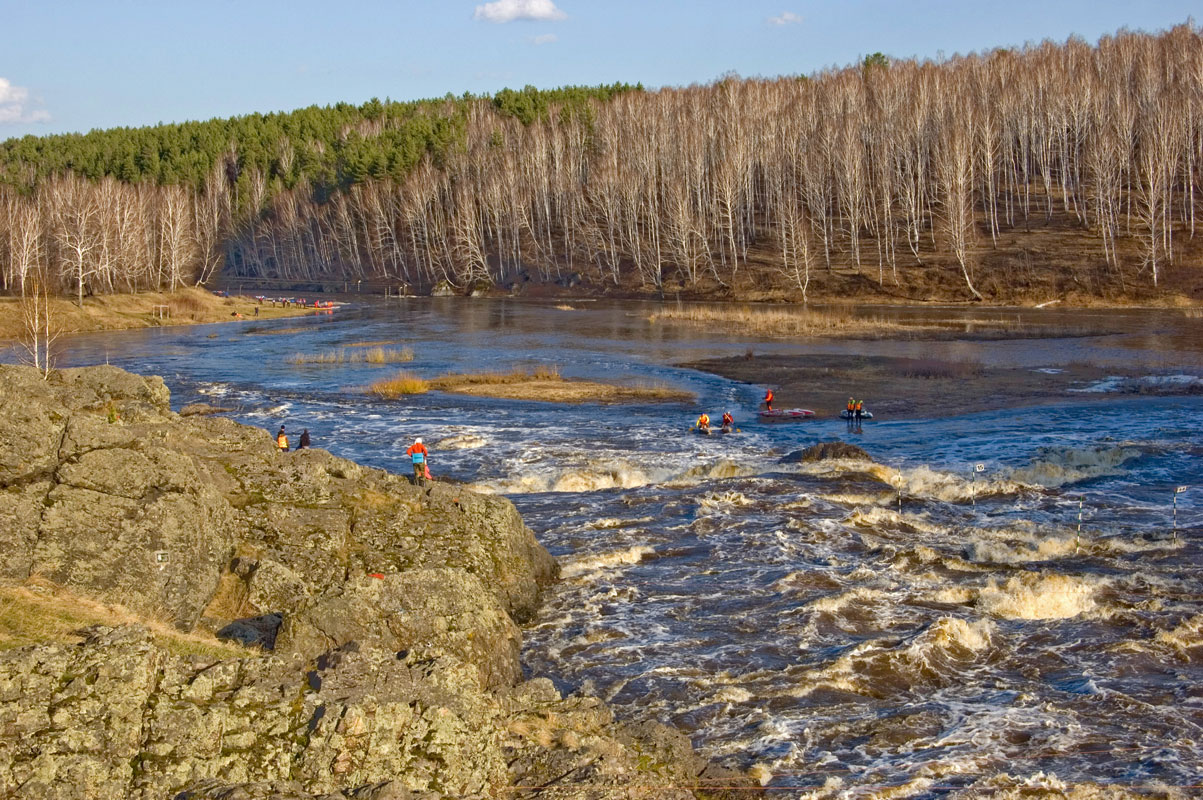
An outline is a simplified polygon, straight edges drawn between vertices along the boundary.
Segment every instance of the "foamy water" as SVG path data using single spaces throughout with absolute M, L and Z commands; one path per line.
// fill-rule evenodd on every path
M 1145 381 L 1100 383 L 1052 408 L 1020 409 L 935 420 L 875 420 L 856 435 L 836 420 L 763 427 L 752 418 L 761 389 L 662 365 L 704 353 L 744 354 L 746 342 L 655 333 L 625 309 L 575 311 L 573 331 L 564 331 L 562 311 L 481 304 L 380 306 L 347 316 L 298 322 L 310 332 L 295 336 L 241 336 L 234 325 L 77 339 L 77 357 L 164 373 L 177 405 L 202 398 L 235 409 L 234 418 L 268 429 L 309 427 L 317 447 L 405 473 L 404 450 L 417 434 L 430 443 L 433 474 L 508 495 L 561 565 L 564 578 L 524 634 L 527 673 L 550 676 L 565 690 L 601 695 L 625 717 L 658 719 L 684 730 L 706 756 L 749 772 L 779 796 L 825 798 L 1116 796 L 1133 788 L 1157 795 L 1190 797 L 1203 759 L 1203 648 L 1202 489 L 1179 494 L 1179 534 L 1172 533 L 1173 488 L 1203 484 L 1203 399 L 1131 395 L 1160 385 L 1186 392 L 1195 386 L 1155 337 L 1075 339 L 1057 343 L 820 343 L 813 346 L 914 356 L 942 350 L 949 356 L 1056 371 L 1072 359 L 1166 367 Z M 387 339 L 411 343 L 420 374 L 493 368 L 498 364 L 552 364 L 571 376 L 659 381 L 698 393 L 698 406 L 571 407 L 438 395 L 384 403 L 356 391 L 385 372 L 370 365 L 288 366 L 286 354 L 353 341 Z M 875 459 L 800 464 L 781 457 L 821 438 L 849 438 Z M 741 434 L 706 438 L 687 434 L 700 408 L 735 411 Z M 798 344 L 757 343 L 757 352 L 796 351 Z

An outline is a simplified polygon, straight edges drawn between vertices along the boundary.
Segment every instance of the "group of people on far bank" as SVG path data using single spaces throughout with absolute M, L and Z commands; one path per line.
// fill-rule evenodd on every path
M 410 456 L 413 467 L 414 485 L 424 486 L 426 482 L 433 479 L 428 466 L 428 458 L 429 452 L 421 437 L 417 437 L 412 445 L 407 449 L 406 454 Z M 276 435 L 276 447 L 281 452 L 289 452 L 290 446 L 285 425 L 281 425 Z M 307 428 L 301 432 L 296 450 L 307 449 L 311 446 L 311 437 Z

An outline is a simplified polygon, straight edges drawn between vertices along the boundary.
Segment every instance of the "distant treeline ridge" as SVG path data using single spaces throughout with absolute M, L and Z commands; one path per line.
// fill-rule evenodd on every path
M 405 104 L 372 102 L 223 121 L 13 140 L 0 144 L 0 265 L 4 289 L 18 292 L 30 275 L 43 275 L 62 291 L 77 293 L 171 286 L 203 280 L 222 269 L 233 275 L 306 281 L 364 278 L 427 286 L 443 281 L 459 286 L 554 279 L 567 272 L 628 289 L 731 285 L 753 260 L 805 295 L 813 273 L 836 263 L 854 265 L 883 285 L 902 286 L 927 259 L 955 264 L 966 292 L 979 296 L 983 270 L 977 255 L 1035 221 L 1062 217 L 1094 236 L 1107 272 L 1118 285 L 1156 286 L 1194 232 L 1203 168 L 1203 34 L 1191 23 L 1157 35 L 1124 32 L 1093 45 L 1074 39 L 927 63 L 872 56 L 859 65 L 802 78 L 724 79 L 710 85 L 651 92 L 625 85 L 522 92 Z

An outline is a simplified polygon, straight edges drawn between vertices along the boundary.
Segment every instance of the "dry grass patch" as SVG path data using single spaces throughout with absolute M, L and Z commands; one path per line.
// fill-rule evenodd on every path
M 183 288 L 173 293 L 159 292 L 100 295 L 85 298 L 81 308 L 69 297 L 51 297 L 50 314 L 52 325 L 59 333 L 129 329 L 167 325 L 223 322 L 255 316 L 258 307 L 257 319 L 267 319 L 311 313 L 311 310 L 294 308 L 272 308 L 258 305 L 253 299 L 242 297 L 220 297 L 200 288 Z M 0 297 L 0 341 L 17 339 L 23 336 L 19 297 Z
M 402 372 L 389 378 L 373 383 L 367 390 L 372 394 L 385 399 L 392 399 L 403 396 L 421 394 L 430 390 L 430 383 L 410 372 Z
M 443 375 L 430 381 L 430 388 L 435 390 L 454 391 L 470 386 L 490 386 L 520 384 L 532 381 L 559 382 L 564 380 L 556 367 L 539 366 L 532 370 L 515 369 L 507 372 L 455 373 Z
M 618 385 L 579 380 L 531 380 L 523 383 L 493 384 L 472 384 L 445 389 L 456 393 L 515 400 L 568 403 L 692 402 L 695 398 L 695 394 L 663 386 Z
M 410 362 L 415 358 L 412 348 L 387 348 L 375 347 L 354 349 L 350 348 L 340 348 L 312 353 L 296 353 L 286 358 L 287 363 L 296 365 L 313 364 L 336 364 L 357 363 L 386 364 Z
M 165 622 L 141 617 L 120 606 L 103 603 L 76 595 L 49 582 L 34 580 L 20 586 L 0 587 L 0 650 L 34 644 L 53 643 L 74 643 L 82 640 L 81 630 L 94 625 L 115 626 L 137 624 L 147 627 L 157 644 L 170 652 L 183 656 L 195 655 L 220 659 L 245 657 L 257 654 L 254 650 L 219 640 L 205 633 L 184 633 Z
M 623 385 L 563 378 L 556 367 L 537 367 L 532 370 L 515 369 L 508 372 L 452 373 L 427 380 L 406 372 L 371 385 L 368 392 L 385 398 L 439 391 L 505 399 L 567 403 L 597 402 L 602 403 L 665 402 L 693 401 L 694 394 L 659 384 L 650 383 Z
M 648 319 L 653 323 L 668 321 L 712 326 L 745 334 L 776 337 L 815 336 L 848 336 L 872 334 L 886 334 L 906 330 L 927 329 L 926 325 L 902 324 L 882 316 L 862 316 L 849 311 L 828 309 L 820 310 L 803 308 L 793 309 L 757 308 L 749 306 L 691 306 L 674 309 L 668 309 L 651 314 Z

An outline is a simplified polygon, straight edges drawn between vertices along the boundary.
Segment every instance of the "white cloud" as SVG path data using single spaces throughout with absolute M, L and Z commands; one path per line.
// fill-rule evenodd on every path
M 531 43 L 536 46 L 557 42 L 558 38 L 556 34 L 549 33 L 535 36 L 530 38 Z
M 550 21 L 566 19 L 567 15 L 557 8 L 553 0 L 497 0 L 475 7 L 474 19 L 483 20 L 495 23 L 504 23 L 516 20 L 533 20 Z
M 8 79 L 0 77 L 0 124 L 9 123 L 23 123 L 44 122 L 50 119 L 49 113 L 44 110 L 28 107 L 29 94 L 27 89 L 12 85 Z
M 803 18 L 799 15 L 789 11 L 785 11 L 779 16 L 768 18 L 768 22 L 773 25 L 782 26 L 792 24 L 797 24 L 802 22 Z

